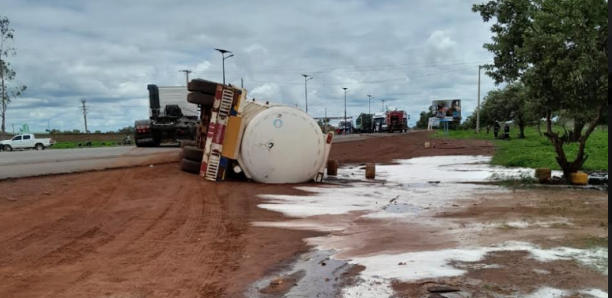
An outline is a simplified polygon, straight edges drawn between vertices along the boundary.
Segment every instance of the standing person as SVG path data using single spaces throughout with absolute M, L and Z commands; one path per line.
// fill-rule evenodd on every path
M 494 128 L 494 133 L 495 139 L 498 139 L 499 137 L 499 133 L 501 129 L 501 124 L 500 126 L 499 122 L 495 121 Z
M 504 138 L 508 140 L 510 140 L 510 128 L 509 124 L 506 124 L 504 128 Z

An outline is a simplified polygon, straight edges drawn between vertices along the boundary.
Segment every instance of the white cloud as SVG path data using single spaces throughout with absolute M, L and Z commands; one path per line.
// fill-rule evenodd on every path
M 63 129 L 80 128 L 82 118 L 77 107 L 81 97 L 87 98 L 92 106 L 90 119 L 109 119 L 90 126 L 94 129 L 107 130 L 132 125 L 134 120 L 149 115 L 145 107 L 118 108 L 133 100 L 146 105 L 147 84 L 184 85 L 185 79 L 180 69 L 193 69 L 192 76 L 221 82 L 221 56 L 212 49 L 219 47 L 234 51 L 236 56 L 226 61 L 228 82 L 239 85 L 242 77 L 251 95 L 265 97 L 273 102 L 304 106 L 303 72 L 316 77 L 309 83 L 309 109 L 312 115 L 322 115 L 327 108 L 329 115 L 344 114 L 344 94 L 341 87 L 351 88 L 348 97 L 349 115 L 367 111 L 367 94 L 375 95 L 372 107 L 381 108 L 380 99 L 386 99 L 388 104 L 408 111 L 415 116 L 427 107 L 432 98 L 463 98 L 466 110 L 476 106 L 477 65 L 492 61 L 492 56 L 481 47 L 491 37 L 487 26 L 471 10 L 472 0 L 383 0 L 330 0 L 296 1 L 268 0 L 257 1 L 235 0 L 230 2 L 153 0 L 127 1 L 80 1 L 76 0 L 42 1 L 0 0 L 1 14 L 10 18 L 16 33 L 17 56 L 11 60 L 18 73 L 17 83 L 28 85 L 27 97 L 40 102 L 18 99 L 9 111 L 9 123 L 29 123 L 34 130 L 45 130 L 47 120 L 40 117 L 51 117 L 51 126 Z M 484 78 L 483 94 L 494 87 L 490 79 Z

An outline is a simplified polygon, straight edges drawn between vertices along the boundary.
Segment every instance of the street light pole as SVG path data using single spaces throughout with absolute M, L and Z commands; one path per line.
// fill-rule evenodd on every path
M 347 93 L 348 88 L 344 87 L 343 89 L 345 93 L 345 101 L 344 118 L 344 134 L 348 133 L 347 132 L 346 130 L 347 128 Z
M 307 82 L 315 78 L 313 77 L 305 74 L 301 75 L 304 77 L 305 81 L 305 108 L 307 115 L 308 113 L 308 95 Z
M 232 52 L 226 50 L 220 49 L 214 49 L 217 51 L 221 53 L 222 55 L 223 74 L 223 82 L 224 86 L 226 84 L 225 69 L 225 60 L 230 58 L 235 56 L 234 55 Z M 227 57 L 226 54 L 229 54 Z
M 371 101 L 374 97 L 371 95 L 367 95 L 369 99 L 369 107 L 368 114 L 370 118 L 370 130 L 373 130 L 373 115 L 371 113 Z
M 478 83 L 478 95 L 477 114 L 476 133 L 479 134 L 480 132 L 480 116 L 481 96 L 481 71 L 483 67 L 484 66 L 479 66 Z

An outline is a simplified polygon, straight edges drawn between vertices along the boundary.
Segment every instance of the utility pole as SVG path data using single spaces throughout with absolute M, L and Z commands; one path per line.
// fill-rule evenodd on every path
M 481 96 L 481 71 L 483 67 L 484 66 L 479 66 L 478 81 L 478 95 L 477 114 L 476 133 L 479 134 L 480 132 L 480 116 Z
M 244 89 L 244 80 L 245 79 L 241 78 L 241 88 Z
M 385 101 L 387 100 L 383 99 L 381 100 L 382 102 L 382 112 L 384 113 L 386 111 L 385 108 Z
M 344 118 L 344 134 L 346 134 L 347 124 L 347 93 L 348 88 L 344 87 L 343 89 L 345 93 L 345 101 Z
M 15 130 L 13 122 L 12 124 L 12 130 L 14 136 L 15 134 Z
M 184 86 L 188 86 L 189 80 L 189 74 L 193 72 L 190 70 L 179 70 L 179 72 L 181 72 L 185 73 L 186 79 L 186 85 Z
M 87 112 L 86 99 L 82 98 L 84 99 L 81 99 L 82 104 L 82 108 L 84 119 L 85 133 L 88 133 L 87 116 Z
M 305 81 L 305 98 L 306 108 L 305 108 L 307 115 L 308 113 L 308 95 L 307 82 L 315 78 L 313 77 L 305 74 L 301 75 L 304 77 Z
M 6 114 L 6 109 L 7 101 L 5 97 L 5 86 L 4 71 L 4 67 L 2 57 L 2 53 L 0 53 L 0 84 L 1 82 L 0 91 L 0 111 L 2 114 L 2 124 L 1 131 L 3 139 L 5 136 L 5 129 L 6 131 L 5 125 L 6 117 L 5 112 Z M 14 128 L 13 130 L 13 135 L 14 133 Z

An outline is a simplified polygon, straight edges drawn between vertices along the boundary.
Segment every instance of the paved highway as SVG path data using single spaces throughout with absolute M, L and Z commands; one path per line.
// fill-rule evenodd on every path
M 81 172 L 138 166 L 145 166 L 178 161 L 180 149 L 175 147 L 147 148 L 125 147 L 113 147 L 111 148 L 92 148 L 33 151 L 0 152 L 0 180 L 11 178 L 16 178 Z M 390 134 L 371 134 L 369 135 L 340 135 L 335 138 L 335 143 L 341 143 L 357 141 L 369 138 L 390 136 Z
M 34 176 L 71 173 L 87 171 L 156 164 L 169 162 L 178 161 L 180 148 L 155 148 L 117 147 L 111 148 L 71 149 L 36 151 L 26 151 L 0 152 L 0 179 L 28 177 Z

